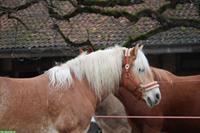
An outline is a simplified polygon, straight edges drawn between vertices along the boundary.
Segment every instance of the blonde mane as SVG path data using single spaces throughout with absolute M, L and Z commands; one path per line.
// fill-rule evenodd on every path
M 122 63 L 124 55 L 124 49 L 123 47 L 115 46 L 116 47 L 106 49 L 104 50 L 99 50 L 95 52 L 93 52 L 89 54 L 82 54 L 75 58 L 59 66 L 56 66 L 52 68 L 46 72 L 48 74 L 50 81 L 50 85 L 53 85 L 54 87 L 61 88 L 64 86 L 71 87 L 69 86 L 73 83 L 73 79 L 71 73 L 73 73 L 77 79 L 81 80 L 85 78 L 89 83 L 94 90 L 97 96 L 101 97 L 103 92 L 104 93 L 109 93 L 113 92 L 117 89 L 119 88 L 119 84 L 121 79 L 122 69 Z M 138 63 L 139 67 L 141 65 L 148 65 L 145 67 L 149 67 L 148 63 L 144 62 L 146 61 L 146 57 L 138 51 L 138 55 L 136 61 L 136 68 Z M 144 60 L 143 63 L 139 60 Z
M 52 85 L 58 88 L 61 87 L 65 86 L 69 87 L 73 82 L 73 79 L 71 73 L 73 73 L 77 79 L 81 80 L 82 79 L 86 78 L 89 83 L 94 90 L 97 96 L 101 96 L 103 92 L 109 92 L 107 93 L 113 92 L 118 88 L 121 77 L 122 68 L 123 48 L 118 46 L 114 47 L 103 50 L 99 50 L 95 52 L 88 54 L 82 54 L 79 56 L 59 66 L 56 66 L 52 68 L 46 72 L 48 74 L 50 81 L 50 85 Z

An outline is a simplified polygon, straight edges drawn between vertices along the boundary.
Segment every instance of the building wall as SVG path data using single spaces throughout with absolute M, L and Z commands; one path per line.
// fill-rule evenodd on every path
M 55 58 L 44 58 L 36 59 L 38 58 L 30 59 L 1 59 L 0 62 L 0 76 L 17 77 L 23 77 L 23 78 L 27 77 L 31 77 L 36 76 L 43 73 L 50 68 L 56 65 L 57 62 L 66 62 L 64 61 L 71 59 L 68 57 L 69 58 L 63 57 L 59 57 Z
M 55 66 L 56 62 L 64 62 L 70 59 L 70 57 L 66 58 L 67 57 L 58 57 L 56 58 L 51 58 L 31 59 L 1 59 L 0 62 L 0 75 L 2 76 L 17 77 L 30 77 L 38 75 L 42 73 L 52 67 Z M 200 53 L 184 53 L 182 54 L 158 54 L 160 55 L 155 54 L 147 55 L 150 65 L 156 67 L 165 69 L 170 71 L 175 74 L 179 75 L 200 74 Z
M 182 53 L 180 54 L 162 54 L 156 55 L 150 54 L 152 55 L 147 55 L 147 57 L 149 61 L 150 65 L 156 67 L 168 70 L 173 73 L 179 75 L 187 75 L 196 74 L 200 74 L 200 53 Z

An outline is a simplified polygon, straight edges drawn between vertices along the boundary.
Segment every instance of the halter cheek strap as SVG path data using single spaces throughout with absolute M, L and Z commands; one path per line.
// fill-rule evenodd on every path
M 131 76 L 130 75 L 129 71 L 130 73 L 130 66 L 129 62 L 130 64 L 129 60 L 130 54 L 131 49 L 127 49 L 126 47 L 125 51 L 124 60 L 124 65 L 126 79 L 124 81 L 123 82 L 124 86 L 127 86 L 128 83 L 126 82 L 129 80 L 126 80 L 127 79 L 131 80 L 131 81 L 134 85 L 138 84 L 135 79 Z M 131 86 L 132 87 L 132 91 L 130 92 L 134 93 L 134 94 L 137 98 L 138 99 L 140 100 L 142 97 L 142 93 L 139 92 L 141 91 L 136 91 L 138 87 L 139 88 L 140 88 L 139 84 L 138 86 L 133 86 L 135 87 Z
M 125 52 L 125 57 L 124 61 L 125 67 L 126 72 L 128 72 L 130 67 L 129 61 L 130 53 L 131 49 L 127 49 L 126 47 Z
M 129 78 L 129 74 L 130 76 L 129 71 L 130 65 L 129 64 L 130 50 L 127 48 L 123 49 L 125 50 L 124 57 L 124 62 L 125 76 L 127 78 Z M 125 81 L 124 79 L 123 83 L 126 87 L 127 84 L 126 79 Z

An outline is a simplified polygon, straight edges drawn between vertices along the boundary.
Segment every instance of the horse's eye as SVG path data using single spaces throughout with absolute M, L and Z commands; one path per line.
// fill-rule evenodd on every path
M 143 68 L 139 68 L 138 71 L 140 72 L 144 72 L 146 70 Z

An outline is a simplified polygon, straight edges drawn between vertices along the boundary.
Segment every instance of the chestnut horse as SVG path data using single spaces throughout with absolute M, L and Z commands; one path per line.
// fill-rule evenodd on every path
M 160 86 L 161 93 L 162 95 L 162 99 L 160 103 L 155 107 L 151 109 L 147 107 L 144 103 L 138 100 L 125 89 L 120 89 L 120 96 L 118 96 L 125 107 L 127 115 L 134 116 L 187 116 L 200 117 L 200 103 L 199 105 L 200 97 L 200 75 L 192 76 L 177 76 L 165 70 L 160 69 L 152 67 L 152 71 L 154 76 L 154 80 L 157 80 Z M 161 131 L 173 133 L 191 133 L 189 132 L 195 133 L 200 132 L 200 119 L 163 119 L 165 118 L 159 119 L 146 119 L 129 119 L 130 124 L 132 128 L 132 133 L 160 133 Z M 104 115 L 109 115 L 113 112 L 123 112 L 124 108 L 116 108 L 113 110 L 107 110 L 103 109 L 110 105 L 112 109 L 112 104 L 120 105 L 119 101 L 115 100 L 109 96 L 110 99 L 101 103 L 101 110 L 104 110 Z M 107 129 L 109 120 L 104 118 L 97 118 L 97 122 L 102 129 L 102 130 Z M 115 128 L 125 126 L 117 123 L 111 127 L 114 131 Z M 121 113 L 117 115 L 124 115 L 124 113 Z M 107 102 L 112 101 L 113 103 Z
M 115 47 L 97 51 L 89 54 L 83 54 L 63 64 L 52 68 L 43 74 L 36 77 L 23 79 L 15 78 L 10 78 L 0 77 L 0 130 L 14 130 L 19 133 L 83 133 L 87 131 L 91 118 L 94 115 L 97 104 L 101 102 L 109 94 L 118 92 L 120 87 L 127 90 L 138 98 L 143 98 L 146 102 L 148 106 L 153 107 L 159 103 L 161 98 L 158 84 L 153 79 L 152 73 L 146 58 L 141 50 L 138 46 L 130 49 L 117 46 Z M 140 72 L 140 68 L 145 68 L 146 70 L 145 74 Z

